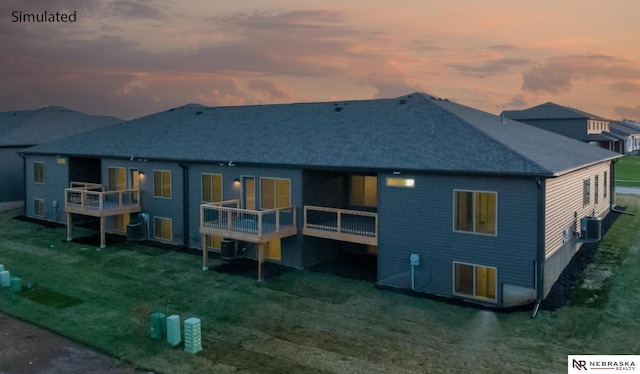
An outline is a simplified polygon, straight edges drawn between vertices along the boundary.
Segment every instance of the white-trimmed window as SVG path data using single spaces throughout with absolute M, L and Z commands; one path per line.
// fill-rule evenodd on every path
M 591 183 L 590 179 L 584 179 L 583 182 L 583 206 L 590 204 L 591 187 Z
M 33 163 L 34 167 L 34 183 L 40 184 L 44 184 L 45 182 L 45 166 L 44 162 L 35 162 Z
M 34 199 L 34 216 L 39 217 L 45 217 L 46 212 L 45 211 L 46 204 L 44 199 L 40 199 L 36 198 L 38 199 Z
M 453 262 L 453 273 L 454 283 L 453 292 L 455 295 L 490 301 L 497 302 L 497 268 L 459 262 Z
M 261 194 L 261 209 L 273 209 L 291 206 L 290 189 L 291 182 L 290 179 L 268 178 L 261 178 L 260 192 Z
M 167 198 L 171 198 L 172 194 L 171 189 L 171 171 L 163 170 L 154 170 L 154 197 Z
M 154 238 L 161 240 L 172 241 L 172 219 L 163 217 L 154 217 Z
M 211 174 L 203 173 L 202 176 L 201 186 L 202 188 L 202 202 L 218 202 L 222 201 L 223 192 L 222 187 L 222 175 L 218 174 Z
M 415 188 L 415 179 L 411 178 L 409 178 L 387 177 L 386 180 L 385 185 L 388 187 L 414 188 Z
M 454 205 L 453 209 L 454 223 L 454 231 L 482 234 L 491 235 L 497 235 L 497 192 L 478 191 L 458 190 L 454 190 Z

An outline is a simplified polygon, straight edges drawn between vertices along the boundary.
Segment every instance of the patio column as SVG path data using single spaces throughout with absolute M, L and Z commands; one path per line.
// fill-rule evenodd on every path
M 263 281 L 264 277 L 263 273 L 264 253 L 264 243 L 258 243 L 258 280 L 259 282 Z
M 203 235 L 202 238 L 202 245 L 203 257 L 203 261 L 202 270 L 208 270 L 208 255 L 207 240 L 208 236 L 207 235 Z
M 100 217 L 100 237 L 101 241 L 100 248 L 105 248 L 106 246 L 105 224 L 105 217 Z
M 68 212 L 67 215 L 67 241 L 71 241 L 72 239 L 72 214 Z

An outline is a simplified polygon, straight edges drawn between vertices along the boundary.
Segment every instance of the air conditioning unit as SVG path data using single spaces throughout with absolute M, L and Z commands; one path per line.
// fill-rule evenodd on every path
M 597 241 L 601 240 L 602 220 L 601 218 L 593 216 L 589 216 L 581 218 L 580 223 L 580 239 L 585 240 L 593 241 Z
M 231 239 L 221 239 L 221 250 L 220 255 L 221 259 L 226 260 L 232 260 L 238 257 L 238 241 Z

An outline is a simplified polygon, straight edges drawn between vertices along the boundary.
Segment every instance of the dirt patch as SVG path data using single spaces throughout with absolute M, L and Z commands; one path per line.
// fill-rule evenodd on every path
M 77 343 L 46 330 L 29 324 L 0 313 L 0 374 L 28 374 L 37 373 L 46 374 L 63 373 L 132 374 L 140 372 L 114 358 L 92 350 Z

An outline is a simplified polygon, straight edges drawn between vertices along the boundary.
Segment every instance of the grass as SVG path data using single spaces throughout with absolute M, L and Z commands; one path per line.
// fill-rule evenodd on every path
M 640 287 L 640 275 L 635 271 L 640 265 L 638 216 L 621 215 L 602 242 L 602 258 L 593 261 L 600 266 L 609 265 L 608 286 L 597 291 L 606 301 L 597 305 L 573 304 L 553 312 L 540 311 L 536 319 L 530 319 L 530 311 L 499 313 L 379 290 L 372 283 L 304 270 L 293 270 L 259 283 L 253 279 L 201 269 L 201 257 L 130 243 L 118 243 L 101 250 L 91 246 L 65 241 L 65 228 L 49 228 L 13 219 L 20 211 L 0 213 L 0 261 L 11 274 L 32 285 L 31 289 L 24 287 L 14 300 L 6 288 L 0 289 L 0 310 L 52 330 L 134 364 L 137 368 L 165 373 L 410 373 L 471 371 L 485 373 L 517 372 L 538 373 L 566 373 L 568 354 L 638 354 L 640 344 L 636 332 L 640 327 L 640 300 L 635 294 Z M 198 317 L 202 322 L 202 352 L 192 355 L 163 341 L 150 339 L 150 314 L 168 309 L 170 314 L 179 314 L 181 318 Z M 640 214 L 640 198 L 620 195 L 617 204 Z M 92 231 L 76 227 L 75 235 L 93 235 Z M 606 252 L 616 250 L 615 262 Z M 582 283 L 591 281 L 587 273 Z
M 615 172 L 616 186 L 640 186 L 640 156 L 626 156 L 619 159 L 618 160 L 615 165 Z

